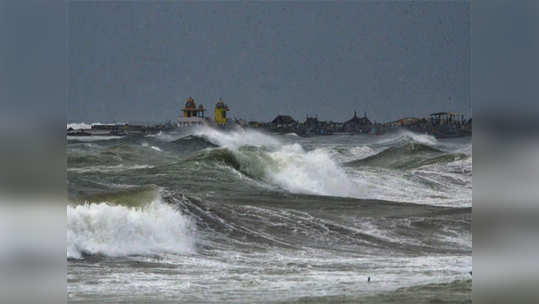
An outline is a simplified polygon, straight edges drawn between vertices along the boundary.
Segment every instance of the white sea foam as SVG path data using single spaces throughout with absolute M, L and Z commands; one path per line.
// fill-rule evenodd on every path
M 438 141 L 433 135 L 415 133 L 411 131 L 402 129 L 396 133 L 389 135 L 389 137 L 385 137 L 376 143 L 379 144 L 393 144 L 401 142 L 411 142 L 409 141 L 420 143 L 425 145 L 434 146 L 440 143 Z
M 455 163 L 430 165 L 449 168 L 445 170 L 438 169 L 421 174 L 429 168 L 424 167 L 411 171 L 406 171 L 377 168 L 343 168 L 339 162 L 362 158 L 375 154 L 377 150 L 367 145 L 356 146 L 345 151 L 343 155 L 335 151 L 335 147 L 322 147 L 307 152 L 300 144 L 283 144 L 276 137 L 253 130 L 225 132 L 205 127 L 197 130 L 197 134 L 220 146 L 230 149 L 245 166 L 247 171 L 259 172 L 261 167 L 263 172 L 262 179 L 266 182 L 291 192 L 371 199 L 378 199 L 438 205 L 467 206 L 471 204 L 471 187 L 463 190 L 460 184 L 471 182 L 471 177 L 464 177 L 452 171 L 471 172 L 471 157 Z M 435 138 L 429 135 L 417 134 L 407 131 L 403 131 L 398 134 L 382 140 L 384 144 L 395 144 L 412 141 L 430 145 L 440 144 Z M 264 146 L 268 149 L 255 156 L 250 152 L 238 148 L 247 145 Z M 431 187 L 425 187 L 426 182 Z
M 67 136 L 67 140 L 86 141 L 84 142 L 97 141 L 108 140 L 119 139 L 123 137 L 124 136 L 104 136 L 96 135 L 94 136 Z
M 142 145 L 144 147 L 149 147 L 154 150 L 161 152 L 163 151 L 158 147 L 156 146 L 150 146 L 147 142 L 143 142 Z
M 362 146 L 358 146 L 351 148 L 350 148 L 349 152 L 352 156 L 353 155 L 355 160 L 366 158 L 366 157 L 371 156 L 377 153 L 374 149 L 366 145 L 360 145 Z
M 183 133 L 170 132 L 166 132 L 158 131 L 160 132 L 153 134 L 149 134 L 145 136 L 148 137 L 152 137 L 162 141 L 169 142 L 171 142 L 179 139 L 185 136 L 187 136 Z
M 211 142 L 222 147 L 233 149 L 236 149 L 242 146 L 259 146 L 274 147 L 280 145 L 281 143 L 278 139 L 272 136 L 253 130 L 239 128 L 232 131 L 223 132 L 223 131 L 205 126 L 201 126 L 195 130 L 193 135 L 201 136 L 207 139 Z
M 343 150 L 341 147 L 340 150 L 342 152 L 339 153 L 336 147 L 329 147 L 329 152 L 335 159 L 341 163 L 358 160 L 363 159 L 376 154 L 378 150 L 376 150 L 371 147 L 367 145 L 359 145 Z
M 318 149 L 311 151 L 305 151 L 298 143 L 282 145 L 278 139 L 270 135 L 253 130 L 241 130 L 226 132 L 206 127 L 197 130 L 197 134 L 220 146 L 228 148 L 241 157 L 243 152 L 237 149 L 242 146 L 262 146 L 270 148 L 270 151 L 265 153 L 269 160 L 262 158 L 256 160 L 263 163 L 266 181 L 292 192 L 308 193 L 325 195 L 346 196 L 358 196 L 358 187 L 349 179 L 344 171 L 325 149 Z
M 306 152 L 299 144 L 284 145 L 282 148 L 276 151 L 267 153 L 277 166 L 268 166 L 266 171 L 270 181 L 292 192 L 299 192 L 325 195 L 346 196 L 357 196 L 359 192 L 358 186 L 349 179 L 345 172 L 330 156 L 328 152 L 321 149 Z
M 84 122 L 79 122 L 81 123 L 68 123 L 67 125 L 67 129 L 71 128 L 76 130 L 83 129 L 91 129 L 92 125 Z
M 126 123 L 103 123 L 97 122 L 89 123 L 83 122 L 80 122 L 76 123 L 68 123 L 67 125 L 67 129 L 71 128 L 75 130 L 87 129 L 91 129 L 93 125 L 106 125 L 110 126 L 115 125 L 123 125 Z
M 83 254 L 100 254 L 108 256 L 149 255 L 164 253 L 192 253 L 194 249 L 194 240 L 191 221 L 172 206 L 158 199 L 141 208 L 130 207 L 118 205 L 110 205 L 106 203 L 89 204 L 67 207 L 67 258 L 81 258 Z

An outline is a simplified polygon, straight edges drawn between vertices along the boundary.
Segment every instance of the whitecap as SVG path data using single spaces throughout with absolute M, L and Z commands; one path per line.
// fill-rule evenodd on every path
M 67 207 L 67 258 L 81 259 L 84 254 L 99 254 L 107 256 L 150 255 L 165 253 L 185 254 L 194 252 L 194 240 L 191 221 L 176 208 L 157 199 L 142 208 L 112 205 L 105 203 L 94 203 Z

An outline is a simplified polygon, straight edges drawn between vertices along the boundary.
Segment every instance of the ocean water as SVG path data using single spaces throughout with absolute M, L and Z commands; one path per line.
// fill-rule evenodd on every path
M 302 138 L 294 134 L 278 135 L 240 129 L 227 131 L 204 127 L 146 136 L 128 136 L 97 139 L 70 137 L 67 143 L 69 204 L 67 208 L 67 282 L 69 302 L 182 303 L 452 303 L 471 302 L 472 241 L 471 222 L 472 192 L 472 144 L 470 138 L 440 139 L 404 131 L 383 136 L 347 135 Z

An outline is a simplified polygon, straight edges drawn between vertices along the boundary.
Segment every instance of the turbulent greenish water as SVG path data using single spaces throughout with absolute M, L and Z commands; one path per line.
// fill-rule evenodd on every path
M 472 188 L 472 144 L 469 138 L 437 140 L 429 136 L 404 132 L 382 136 L 332 136 L 303 138 L 292 135 L 270 135 L 251 130 L 224 131 L 201 128 L 147 136 L 84 138 L 68 138 L 67 152 L 70 205 L 67 210 L 68 301 L 76 302 L 179 303 L 355 303 L 360 302 L 387 303 L 457 303 L 471 301 L 472 240 L 471 225 Z

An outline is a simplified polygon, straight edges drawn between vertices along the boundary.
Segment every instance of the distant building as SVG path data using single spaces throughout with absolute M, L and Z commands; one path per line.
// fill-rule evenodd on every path
M 316 128 L 318 127 L 320 122 L 319 121 L 317 117 L 311 117 L 307 116 L 305 122 L 304 121 L 304 126 L 307 128 Z
M 227 105 L 223 102 L 221 98 L 220 97 L 218 101 L 216 104 L 214 114 L 214 118 L 216 123 L 220 125 L 225 125 L 227 121 L 227 119 L 226 112 L 230 110 L 229 109 Z
M 431 119 L 431 123 L 434 125 L 441 125 L 460 122 L 458 123 L 464 123 L 464 115 L 459 113 L 443 112 L 437 112 L 439 113 L 434 113 L 430 115 Z
M 416 124 L 421 120 L 418 118 L 411 117 L 407 117 L 405 118 L 400 119 L 395 122 L 397 126 L 403 127 Z
M 205 109 L 204 109 L 203 105 L 201 105 L 197 108 L 194 100 L 192 97 L 188 97 L 184 109 L 183 108 L 184 117 L 200 117 L 204 118 L 204 113 Z
M 302 124 L 298 134 L 300 133 L 306 135 L 306 136 L 315 135 L 325 134 L 326 133 L 324 129 L 323 128 L 323 122 L 319 121 L 317 117 L 317 116 L 312 117 L 306 116 L 306 118 L 303 124 Z
M 279 126 L 285 126 L 292 125 L 297 123 L 291 116 L 287 115 L 278 115 L 272 122 L 272 124 Z
M 177 119 L 177 126 L 181 127 L 186 126 L 195 125 L 199 125 L 204 123 L 206 119 L 204 115 L 205 110 L 202 104 L 197 108 L 194 100 L 192 97 L 188 97 L 184 107 L 182 111 L 183 111 L 183 116 Z
M 354 117 L 343 123 L 343 128 L 345 132 L 364 133 L 369 133 L 371 129 L 372 125 L 371 121 L 367 118 L 366 113 L 365 113 L 364 117 L 358 117 L 356 112 L 354 110 Z
M 248 126 L 254 128 L 258 128 L 264 125 L 263 124 L 263 123 L 256 121 L 249 121 L 248 124 Z

